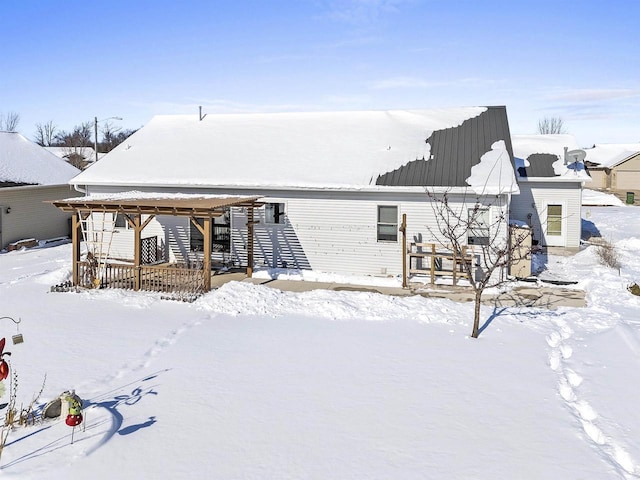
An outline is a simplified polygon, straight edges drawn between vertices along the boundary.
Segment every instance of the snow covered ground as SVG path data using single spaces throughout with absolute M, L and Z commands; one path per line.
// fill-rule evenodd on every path
M 571 257 L 550 257 L 549 274 L 577 280 L 587 292 L 588 307 L 545 310 L 510 308 L 498 311 L 483 306 L 483 317 L 491 320 L 477 341 L 469 337 L 473 305 L 419 297 L 400 298 L 353 291 L 284 292 L 245 283 L 230 283 L 190 304 L 167 301 L 154 294 L 110 290 L 50 294 L 49 287 L 70 278 L 70 244 L 0 254 L 0 314 L 21 319 L 22 344 L 11 344 L 17 327 L 8 319 L 0 320 L 12 366 L 18 374 L 18 404 L 28 404 L 47 378 L 38 406 L 72 388 L 84 399 L 85 424 L 73 430 L 60 419 L 10 431 L 0 462 L 0 477 L 26 479 L 131 479 L 152 478 L 277 479 L 567 479 L 640 478 L 640 299 L 627 291 L 628 284 L 640 281 L 640 208 L 621 206 L 583 208 L 584 224 L 615 245 L 623 266 L 620 272 L 599 265 L 592 245 Z

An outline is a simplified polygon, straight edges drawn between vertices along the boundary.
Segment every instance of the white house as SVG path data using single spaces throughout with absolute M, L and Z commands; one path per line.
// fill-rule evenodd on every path
M 533 230 L 534 242 L 542 246 L 576 249 L 580 246 L 582 190 L 585 183 L 591 181 L 584 164 L 584 156 L 572 157 L 571 152 L 580 152 L 574 136 L 569 135 L 516 135 L 512 137 L 517 179 L 520 187 L 520 194 L 513 197 L 511 205 L 511 218 L 528 224 Z
M 69 235 L 69 215 L 44 202 L 53 198 L 67 197 L 80 194 L 70 189 L 68 181 L 80 171 L 17 132 L 0 132 L 0 250 L 15 242 L 26 239 L 42 240 Z
M 403 272 L 403 247 L 398 230 L 404 214 L 407 220 L 406 234 L 410 241 L 435 242 L 436 218 L 425 190 L 446 195 L 464 211 L 480 207 L 487 223 L 506 214 L 513 195 L 519 192 L 514 173 L 506 107 L 468 107 L 412 111 L 333 112 L 188 116 L 158 116 L 98 162 L 71 180 L 71 184 L 88 195 L 85 200 L 95 207 L 108 200 L 110 210 L 120 201 L 123 211 L 137 201 L 150 213 L 154 201 L 164 206 L 145 226 L 141 238 L 151 238 L 167 261 L 191 262 L 202 258 L 203 232 L 186 216 L 165 215 L 167 200 L 209 197 L 258 198 L 263 205 L 256 210 L 255 224 L 248 217 L 253 208 L 231 206 L 225 214 L 214 219 L 211 232 L 214 260 L 239 266 L 247 264 L 248 236 L 255 239 L 255 265 L 295 268 L 364 275 L 397 275 Z M 135 233 L 132 223 L 118 217 L 110 249 L 111 258 L 131 259 Z M 482 243 L 490 233 L 481 225 L 469 235 L 469 243 Z M 252 224 L 253 236 L 248 234 L 248 222 Z M 506 224 L 501 236 L 506 239 Z

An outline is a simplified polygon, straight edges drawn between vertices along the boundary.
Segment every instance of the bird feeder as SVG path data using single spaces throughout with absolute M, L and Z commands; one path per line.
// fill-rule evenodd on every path
M 12 336 L 12 341 L 14 345 L 23 343 L 24 341 L 23 335 L 19 332 L 19 324 L 21 323 L 21 319 L 16 320 L 11 317 L 7 316 L 2 316 L 4 317 L 0 317 L 0 320 L 7 319 L 9 319 L 13 321 L 16 325 L 16 332 L 17 333 Z

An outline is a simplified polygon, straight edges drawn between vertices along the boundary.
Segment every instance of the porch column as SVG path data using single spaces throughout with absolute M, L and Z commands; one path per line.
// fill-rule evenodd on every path
M 204 291 L 208 293 L 211 289 L 211 266 L 212 244 L 212 221 L 211 217 L 204 217 L 203 227 L 204 229 L 203 236 L 204 262 L 203 266 L 204 286 Z

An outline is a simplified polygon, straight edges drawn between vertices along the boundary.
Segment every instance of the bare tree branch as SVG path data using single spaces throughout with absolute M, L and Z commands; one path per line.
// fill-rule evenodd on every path
M 545 117 L 538 121 L 538 133 L 543 134 L 563 134 L 567 133 L 564 123 L 561 117 Z
M 9 113 L 0 116 L 0 131 L 12 132 L 16 132 L 20 119 L 20 115 L 15 112 L 7 112 Z
M 41 123 L 36 123 L 36 128 L 35 141 L 38 145 L 43 146 L 53 146 L 55 142 L 56 138 L 57 127 L 53 121 L 51 120 L 43 124 Z

